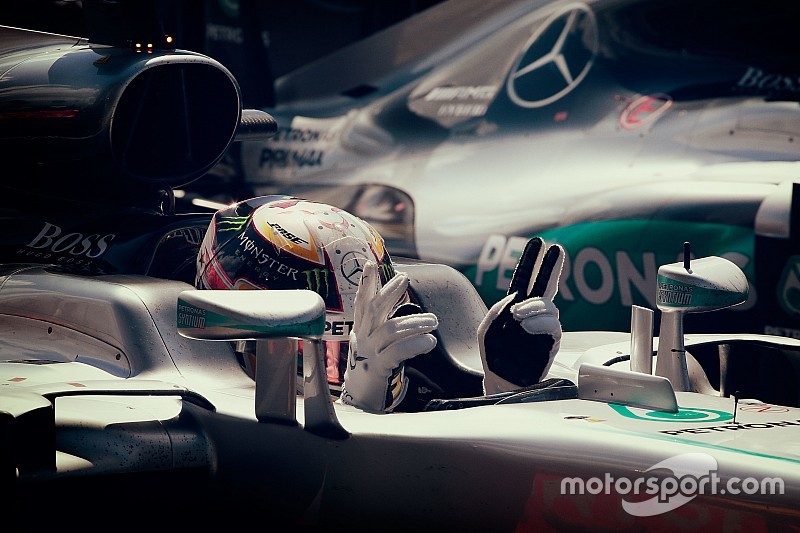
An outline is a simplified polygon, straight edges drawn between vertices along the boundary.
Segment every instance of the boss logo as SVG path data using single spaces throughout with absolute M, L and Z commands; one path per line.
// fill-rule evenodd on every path
M 800 77 L 767 72 L 765 72 L 757 68 L 749 67 L 745 73 L 736 84 L 737 88 L 750 89 L 754 88 L 767 92 L 784 92 L 795 93 L 800 92 Z
M 115 234 L 108 234 L 104 235 L 96 234 L 85 235 L 78 232 L 74 232 L 63 234 L 63 230 L 59 226 L 46 222 L 43 228 L 35 238 L 28 243 L 26 247 L 37 249 L 45 249 L 54 253 L 68 253 L 75 256 L 84 256 L 90 258 L 98 258 L 107 251 L 110 242 L 115 238 Z

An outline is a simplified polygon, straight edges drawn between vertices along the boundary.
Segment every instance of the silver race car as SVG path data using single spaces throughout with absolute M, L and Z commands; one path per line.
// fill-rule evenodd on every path
M 384 235 L 392 253 L 450 265 L 466 274 L 489 306 L 505 293 L 517 258 L 528 239 L 535 234 L 564 246 L 568 257 L 557 300 L 566 330 L 598 328 L 625 331 L 631 306 L 652 306 L 657 266 L 674 261 L 683 241 L 691 241 L 696 254 L 724 256 L 743 268 L 753 286 L 748 303 L 729 310 L 698 317 L 690 327 L 695 331 L 764 332 L 800 338 L 796 250 L 799 241 L 789 216 L 793 185 L 798 179 L 800 65 L 794 47 L 798 5 L 788 2 L 620 0 L 558 1 L 452 0 L 435 5 L 402 22 L 275 79 L 275 105 L 265 109 L 278 120 L 279 132 L 269 140 L 241 144 L 241 164 L 252 195 L 287 193 L 338 205 L 373 224 Z
M 0 278 L 0 406 L 3 440 L 3 484 L 11 489 L 16 518 L 24 524 L 49 524 L 79 510 L 132 523 L 250 523 L 332 529 L 444 529 L 502 531 L 593 529 L 632 531 L 678 527 L 688 531 L 727 530 L 731 524 L 750 524 L 766 531 L 799 525 L 800 471 L 797 450 L 800 341 L 758 334 L 683 334 L 683 320 L 745 301 L 748 287 L 742 270 L 723 258 L 708 257 L 661 266 L 656 294 L 662 319 L 659 337 L 653 337 L 653 310 L 635 308 L 631 333 L 594 331 L 565 333 L 556 359 L 544 382 L 513 393 L 433 400 L 419 412 L 371 413 L 331 401 L 319 339 L 324 329 L 325 306 L 318 294 L 309 290 L 240 291 L 198 290 L 186 283 L 136 275 L 79 276 L 43 266 L 6 265 Z M 396 269 L 407 272 L 423 306 L 440 317 L 436 357 L 464 374 L 481 372 L 473 329 L 486 309 L 473 286 L 451 266 L 396 261 Z M 237 361 L 230 340 L 257 339 L 257 378 L 252 381 Z M 281 348 L 289 337 L 303 339 L 303 376 L 297 378 L 297 360 Z
M 797 438 L 800 427 L 800 340 L 757 333 L 686 333 L 695 319 L 747 304 L 751 286 L 741 268 L 726 258 L 675 247 L 679 262 L 663 262 L 644 290 L 655 303 L 618 316 L 630 331 L 591 330 L 566 332 L 550 372 L 542 382 L 510 393 L 462 395 L 458 384 L 482 379 L 475 331 L 487 308 L 470 279 L 450 265 L 395 256 L 395 269 L 408 274 L 416 302 L 439 317 L 436 349 L 421 357 L 448 377 L 450 393 L 406 412 L 371 413 L 332 401 L 320 350 L 326 310 L 318 294 L 309 290 L 199 291 L 191 283 L 197 250 L 211 215 L 174 213 L 174 190 L 204 176 L 236 142 L 275 136 L 276 122 L 267 113 L 242 109 L 238 85 L 227 69 L 205 55 L 168 48 L 165 43 L 103 45 L 74 37 L 0 27 L 0 146 L 15 159 L 16 171 L 0 183 L 0 463 L 4 518 L 17 529 L 141 527 L 240 527 L 345 530 L 640 530 L 645 529 L 724 530 L 741 525 L 765 531 L 800 526 L 800 474 Z M 249 377 L 236 357 L 234 340 L 256 341 L 257 379 Z M 303 342 L 301 376 L 295 352 L 285 348 Z

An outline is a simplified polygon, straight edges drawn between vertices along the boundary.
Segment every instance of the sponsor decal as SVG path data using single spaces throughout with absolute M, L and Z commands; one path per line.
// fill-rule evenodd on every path
M 30 249 L 22 248 L 16 251 L 16 255 L 24 257 L 28 260 L 47 260 L 47 262 L 64 266 L 86 268 L 90 268 L 96 263 L 91 259 L 61 256 L 55 256 L 52 253 L 32 250 Z
M 395 273 L 394 269 L 391 265 L 384 262 L 379 265 L 379 276 L 382 282 L 385 283 L 389 280 L 394 277 Z
M 479 117 L 485 115 L 488 110 L 488 106 L 485 104 L 446 104 L 438 107 L 437 112 L 437 116 L 442 117 Z
M 526 44 L 507 81 L 507 92 L 512 102 L 524 108 L 536 108 L 545 106 L 558 100 L 570 92 L 581 83 L 590 70 L 598 49 L 598 32 L 595 17 L 591 10 L 583 4 L 571 4 L 552 15 L 537 28 Z
M 800 75 L 794 74 L 786 74 L 770 72 L 766 72 L 761 69 L 754 67 L 749 67 L 734 86 L 735 90 L 748 93 L 756 92 L 759 94 L 765 94 L 786 93 L 795 94 L 800 93 Z
M 270 256 L 267 252 L 267 246 L 261 245 L 243 233 L 237 237 L 239 241 L 239 247 L 236 251 L 236 255 L 245 255 L 250 257 L 257 263 L 273 272 L 297 280 L 298 270 L 285 264 Z
M 267 141 L 273 143 L 283 142 L 300 143 L 327 142 L 336 139 L 339 134 L 339 129 L 334 129 L 330 130 L 296 127 L 279 127 L 275 135 Z
M 340 267 L 340 271 L 344 279 L 347 280 L 350 285 L 357 287 L 360 281 L 364 265 L 368 259 L 364 254 L 354 251 L 349 251 L 343 256 Z
M 296 323 L 286 326 L 277 326 L 253 324 L 244 325 L 231 317 L 192 305 L 179 298 L 177 305 L 177 328 L 205 329 L 222 328 L 232 331 L 257 331 L 268 332 L 270 336 L 276 336 L 295 335 L 304 336 L 305 334 L 317 336 L 322 332 L 324 317 L 320 316 L 312 320 L 301 323 Z
M 341 336 L 348 337 L 353 327 L 354 322 L 352 320 L 338 321 L 325 321 L 325 334 L 337 336 Z
M 669 96 L 662 94 L 655 94 L 642 96 L 630 103 L 624 110 L 620 116 L 619 123 L 622 128 L 628 130 L 633 130 L 653 123 L 671 107 L 672 101 Z
M 64 233 L 60 226 L 46 222 L 39 233 L 29 242 L 25 246 L 30 249 L 45 250 L 51 253 L 68 255 L 93 259 L 99 258 L 108 250 L 110 243 L 116 236 L 115 234 L 85 234 L 78 232 Z
M 205 26 L 206 39 L 210 41 L 230 43 L 241 45 L 244 41 L 244 33 L 242 28 L 212 23 L 207 23 Z
M 478 117 L 486 114 L 489 104 L 495 97 L 499 88 L 493 85 L 484 85 L 480 86 L 455 86 L 435 87 L 425 95 L 423 101 L 428 102 L 443 102 L 434 109 L 438 117 Z
M 442 101 L 465 100 L 493 100 L 499 88 L 490 84 L 485 86 L 458 86 L 436 87 L 426 94 L 425 101 Z
M 668 277 L 659 275 L 657 284 L 656 301 L 658 306 L 673 308 L 678 309 L 696 306 L 713 306 L 722 305 L 735 302 L 731 294 L 721 289 L 702 287 L 692 287 L 678 281 L 672 280 Z
M 674 282 L 666 283 L 659 280 L 657 294 L 657 304 L 691 305 L 692 300 L 692 294 L 694 287 L 687 285 Z
M 743 401 L 739 403 L 738 410 L 743 412 L 766 413 L 785 413 L 791 410 L 787 407 L 757 402 L 749 402 Z
M 324 151 L 312 149 L 304 150 L 276 149 L 266 147 L 262 147 L 259 163 L 260 168 L 269 167 L 276 167 L 280 168 L 295 167 L 312 167 L 321 166 L 323 162 Z
M 245 173 L 250 176 L 259 176 L 270 179 L 289 179 L 298 173 L 315 171 L 322 167 L 334 165 L 339 161 L 350 161 L 354 154 L 348 150 L 341 154 L 341 140 L 343 128 L 353 119 L 352 114 L 330 118 L 313 118 L 301 116 L 287 117 L 283 120 L 277 116 L 279 124 L 291 124 L 279 128 L 273 137 L 261 143 L 243 146 L 242 161 Z
M 118 236 L 112 233 L 106 234 L 75 232 L 66 232 L 59 225 L 45 222 L 38 234 L 26 244 L 16 250 L 16 254 L 21 260 L 28 261 L 46 262 L 73 268 L 79 267 L 87 270 L 97 268 L 99 259 L 111 248 L 111 242 Z
M 180 327 L 203 329 L 206 324 L 206 310 L 195 306 L 184 303 L 179 301 L 177 312 L 177 326 Z
M 745 431 L 757 429 L 765 429 L 778 428 L 790 426 L 800 426 L 800 420 L 794 420 L 792 421 L 778 421 L 759 423 L 733 423 L 725 425 L 713 426 L 708 426 L 692 428 L 684 428 L 672 430 L 662 430 L 661 433 L 673 436 L 684 434 L 704 434 L 734 431 Z
M 794 255 L 789 258 L 786 263 L 777 286 L 777 300 L 784 311 L 794 318 L 800 318 L 800 255 Z
M 277 223 L 267 222 L 270 227 L 271 227 L 278 233 L 287 240 L 296 244 L 307 244 L 309 242 L 293 234 L 287 230 Z
M 314 268 L 302 272 L 306 275 L 307 288 L 319 294 L 324 297 L 326 297 L 330 288 L 328 279 L 329 273 L 328 269 L 318 268 Z
M 797 329 L 780 326 L 764 325 L 764 333 L 771 335 L 785 336 L 797 339 L 800 339 L 800 329 Z
M 461 270 L 473 284 L 488 306 L 505 296 L 518 259 L 531 235 L 539 235 L 547 241 L 563 245 L 566 252 L 564 267 L 560 280 L 556 303 L 560 311 L 560 319 L 565 329 L 592 329 L 629 331 L 630 321 L 629 309 L 632 304 L 655 308 L 658 266 L 681 261 L 683 241 L 706 244 L 694 248 L 698 256 L 718 255 L 730 260 L 744 271 L 750 282 L 750 293 L 747 302 L 729 309 L 733 314 L 753 309 L 757 300 L 753 264 L 754 237 L 750 229 L 732 225 L 692 222 L 645 220 L 613 220 L 590 222 L 534 233 L 529 236 L 490 235 L 485 242 L 475 263 Z
M 237 231 L 241 230 L 247 223 L 249 217 L 245 216 L 227 217 L 223 216 L 218 219 L 216 223 L 217 232 Z

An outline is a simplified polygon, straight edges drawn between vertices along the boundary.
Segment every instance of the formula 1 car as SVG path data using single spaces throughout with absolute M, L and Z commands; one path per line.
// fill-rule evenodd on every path
M 695 331 L 766 332 L 800 338 L 797 265 L 798 233 L 789 217 L 793 184 L 798 180 L 799 64 L 794 44 L 798 6 L 792 3 L 710 2 L 643 0 L 541 1 L 519 0 L 451 0 L 434 6 L 398 24 L 278 78 L 275 82 L 276 105 L 265 109 L 279 121 L 279 133 L 267 141 L 241 143 L 241 165 L 252 194 L 289 193 L 338 205 L 372 223 L 386 237 L 391 253 L 454 266 L 471 280 L 488 305 L 505 295 L 514 265 L 526 241 L 534 234 L 564 245 L 568 259 L 557 300 L 565 329 L 575 330 L 598 328 L 625 331 L 631 305 L 652 306 L 657 265 L 674 261 L 683 240 L 691 241 L 697 254 L 728 257 L 746 271 L 753 290 L 746 305 L 698 317 L 690 327 Z
M 420 412 L 374 414 L 331 401 L 320 338 L 325 328 L 325 302 L 311 290 L 237 291 L 198 290 L 186 283 L 137 275 L 77 275 L 42 265 L 4 265 L 0 279 L 0 412 L 2 484 L 12 489 L 13 514 L 22 526 L 44 526 L 77 514 L 134 524 L 264 524 L 326 530 L 450 529 L 476 531 L 681 529 L 687 531 L 723 531 L 741 523 L 762 531 L 800 526 L 800 469 L 796 443 L 800 427 L 800 340 L 757 334 L 683 334 L 684 315 L 744 302 L 748 284 L 742 270 L 723 258 L 709 257 L 660 267 L 657 299 L 662 316 L 660 336 L 653 339 L 652 311 L 641 308 L 634 312 L 631 332 L 567 332 L 548 378 L 534 387 L 500 395 L 434 400 Z M 464 374 L 481 372 L 473 334 L 485 308 L 473 286 L 450 266 L 398 261 L 397 268 L 407 272 L 423 305 L 440 316 L 439 347 L 423 357 L 438 357 Z M 234 354 L 231 339 L 258 339 L 256 380 L 247 377 Z M 296 352 L 285 349 L 289 337 L 303 339 L 303 378 L 298 380 Z
M 323 301 L 312 291 L 201 291 L 190 282 L 198 238 L 210 215 L 172 213 L 173 189 L 202 177 L 237 140 L 275 135 L 275 121 L 263 112 L 242 110 L 237 82 L 221 64 L 201 54 L 172 49 L 158 37 L 106 46 L 67 36 L 0 27 L 0 146 L 15 157 L 17 173 L 3 177 L 0 261 L 0 479 L 5 524 L 21 529 L 140 527 L 285 527 L 334 530 L 454 529 L 504 531 L 585 529 L 626 530 L 675 527 L 685 530 L 726 530 L 733 524 L 766 530 L 799 527 L 800 473 L 796 441 L 800 422 L 800 340 L 761 334 L 684 334 L 684 322 L 746 302 L 749 285 L 740 267 L 716 255 L 697 259 L 684 247 L 682 262 L 661 265 L 654 285 L 660 326 L 655 338 L 654 311 L 636 306 L 629 315 L 631 330 L 566 332 L 547 379 L 525 390 L 491 396 L 449 394 L 413 412 L 368 413 L 332 401 L 319 346 L 325 318 Z M 438 348 L 417 358 L 452 378 L 452 391 L 483 376 L 474 333 L 487 308 L 471 282 L 453 267 L 396 256 L 395 268 L 408 273 L 416 301 L 439 316 Z M 257 373 L 253 381 L 235 357 L 233 339 L 256 339 Z M 303 341 L 302 379 L 297 377 L 296 339 Z

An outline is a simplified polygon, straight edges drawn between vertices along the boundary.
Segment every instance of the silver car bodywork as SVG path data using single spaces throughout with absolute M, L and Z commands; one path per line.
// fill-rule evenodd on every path
M 488 306 L 506 291 L 513 267 L 527 239 L 536 234 L 566 247 L 567 260 L 557 300 L 565 328 L 572 330 L 595 328 L 625 331 L 631 305 L 652 306 L 656 266 L 672 261 L 682 241 L 691 241 L 698 254 L 728 257 L 744 270 L 754 288 L 746 305 L 695 319 L 696 331 L 763 332 L 800 337 L 800 310 L 791 295 L 799 282 L 793 272 L 797 237 L 786 214 L 778 234 L 764 219 L 779 220 L 768 198 L 788 203 L 798 175 L 796 141 L 799 130 L 797 60 L 789 51 L 793 46 L 796 5 L 721 2 L 601 1 L 454 1 L 440 3 L 405 21 L 276 79 L 276 105 L 268 110 L 280 123 L 279 133 L 268 141 L 242 144 L 241 165 L 253 194 L 284 192 L 336 204 L 371 222 L 387 240 L 391 253 L 454 266 L 472 281 Z
M 245 508 L 269 517 L 270 523 L 303 527 L 406 529 L 434 527 L 501 531 L 541 527 L 636 530 L 682 523 L 687 529 L 725 528 L 725 524 L 740 522 L 783 528 L 797 521 L 795 510 L 800 505 L 800 472 L 795 441 L 800 430 L 799 341 L 763 335 L 686 335 L 691 391 L 674 392 L 668 378 L 631 371 L 631 334 L 599 331 L 566 333 L 549 376 L 573 382 L 466 407 L 474 399 L 446 400 L 438 409 L 414 413 L 370 414 L 332 402 L 324 381 L 324 366 L 315 366 L 312 350 L 304 350 L 303 395 L 295 396 L 295 360 L 280 357 L 278 348 L 260 352 L 259 368 L 269 369 L 255 384 L 238 365 L 229 340 L 200 340 L 202 329 L 192 329 L 188 338 L 174 325 L 199 326 L 181 315 L 199 291 L 215 312 L 237 317 L 242 336 L 263 336 L 266 343 L 283 341 L 269 334 L 270 323 L 293 320 L 294 327 L 321 308 L 298 303 L 290 295 L 251 293 L 272 296 L 247 324 L 240 317 L 252 307 L 185 284 L 139 276 L 79 277 L 42 267 L 5 267 L 0 285 L 0 411 L 4 436 L 4 484 L 14 489 L 15 506 L 29 512 L 44 501 L 53 509 L 93 508 L 92 512 L 116 514 L 126 507 L 129 521 L 146 520 L 147 509 L 163 507 L 170 521 L 224 519 L 228 524 L 251 519 Z M 426 308 L 439 313 L 441 345 L 455 349 L 442 355 L 465 372 L 480 371 L 473 336 L 483 303 L 465 277 L 450 267 L 398 262 L 418 288 Z M 718 346 L 727 346 L 729 385 L 737 394 L 719 395 Z M 627 491 L 640 478 L 661 492 L 636 496 Z M 740 489 L 740 494 L 700 493 L 696 483 Z M 641 330 L 651 359 L 659 346 L 647 328 Z M 230 339 L 233 334 L 207 334 L 206 339 Z M 451 287 L 443 292 L 429 291 L 435 285 Z

